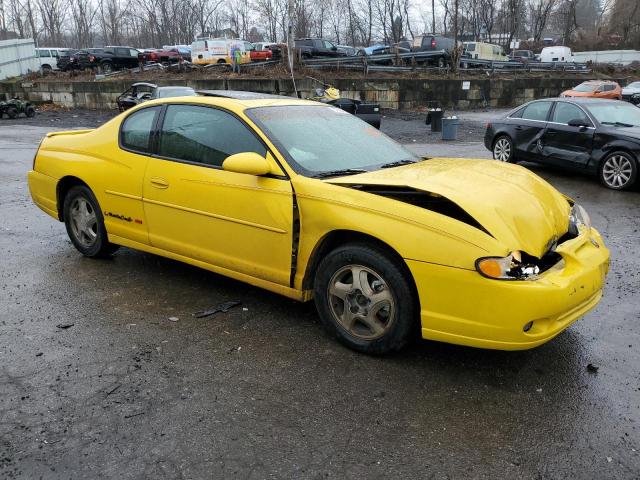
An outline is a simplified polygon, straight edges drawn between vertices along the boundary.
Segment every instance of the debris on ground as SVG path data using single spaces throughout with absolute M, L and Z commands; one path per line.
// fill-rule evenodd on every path
M 74 323 L 62 323 L 55 326 L 60 329 L 67 329 L 72 327 L 73 325 L 74 327 Z
M 226 313 L 232 308 L 240 305 L 240 302 L 234 301 L 227 301 L 229 302 L 224 302 L 216 306 L 202 311 L 196 312 L 192 314 L 195 318 L 202 318 L 206 317 L 211 316 L 217 313 Z
M 175 322 L 179 321 L 179 318 L 174 316 L 168 318 L 169 321 Z
M 600 368 L 596 366 L 590 363 L 590 364 L 587 365 L 587 371 L 589 371 L 591 373 L 597 373 L 599 369 Z
M 135 414 L 125 415 L 124 418 L 126 419 L 138 416 L 145 414 L 145 412 L 140 412 Z
M 37 357 L 41 357 L 43 354 L 43 352 L 40 352 L 35 355 Z
M 121 386 L 121 384 L 116 385 L 116 386 L 106 393 L 106 396 L 108 396 L 112 394 L 118 390 Z

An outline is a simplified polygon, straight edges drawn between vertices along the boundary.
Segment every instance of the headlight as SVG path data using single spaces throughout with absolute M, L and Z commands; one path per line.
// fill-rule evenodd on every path
M 522 253 L 518 251 L 514 251 L 509 255 L 505 257 L 487 257 L 479 258 L 475 263 L 476 268 L 479 273 L 487 278 L 503 280 L 519 280 L 534 279 L 541 269 L 536 265 L 522 262 Z
M 591 229 L 591 220 L 587 212 L 583 207 L 576 203 L 573 206 L 569 218 L 569 232 L 575 236 L 579 235 L 581 227 L 585 228 L 587 231 Z

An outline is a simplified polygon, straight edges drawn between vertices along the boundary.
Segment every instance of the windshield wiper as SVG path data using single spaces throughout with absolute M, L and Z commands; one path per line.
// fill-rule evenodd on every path
M 613 122 L 605 121 L 600 123 L 604 124 L 611 125 L 622 127 L 633 127 L 636 125 L 621 122 L 615 121 L 617 122 Z
M 400 160 L 384 164 L 379 167 L 382 168 L 391 168 L 404 165 L 415 163 L 417 162 L 416 160 L 408 159 L 402 159 L 404 160 Z
M 338 176 L 349 175 L 353 174 L 364 173 L 368 170 L 353 168 L 344 169 L 336 170 L 321 172 L 313 176 L 313 178 L 326 178 Z

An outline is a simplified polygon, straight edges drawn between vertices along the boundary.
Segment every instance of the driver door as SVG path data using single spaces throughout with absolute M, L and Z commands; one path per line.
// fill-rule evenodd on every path
M 542 154 L 546 163 L 552 164 L 564 167 L 585 167 L 590 159 L 595 128 L 585 112 L 576 105 L 565 102 L 556 102 L 546 130 L 542 138 L 543 146 Z M 586 126 L 582 127 L 568 126 L 570 120 L 582 120 Z
M 291 269 L 293 216 L 293 196 L 290 181 L 284 175 L 257 176 L 226 171 L 222 169 L 222 164 L 228 155 L 249 151 L 266 156 L 274 171 L 281 170 L 262 142 L 246 125 L 231 113 L 221 109 L 204 106 L 178 104 L 166 106 L 155 155 L 149 160 L 143 186 L 143 198 L 151 246 L 229 270 L 283 285 L 289 285 Z

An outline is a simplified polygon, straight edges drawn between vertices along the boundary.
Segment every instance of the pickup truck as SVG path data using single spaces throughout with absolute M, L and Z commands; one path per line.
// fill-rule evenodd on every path
M 272 59 L 273 55 L 272 51 L 267 49 L 262 50 L 258 50 L 254 44 L 248 41 L 244 41 L 245 49 L 250 55 L 251 62 L 267 61 Z
M 140 52 L 136 49 L 131 47 L 111 46 L 106 46 L 99 52 L 94 53 L 94 64 L 101 67 L 102 71 L 106 73 L 117 70 L 128 68 L 136 68 L 139 64 L 138 56 Z
M 303 39 L 295 39 L 295 48 L 296 52 L 300 52 L 301 58 L 324 57 L 339 57 L 348 56 L 345 52 L 338 49 L 336 45 L 329 41 L 317 38 L 307 38 Z

